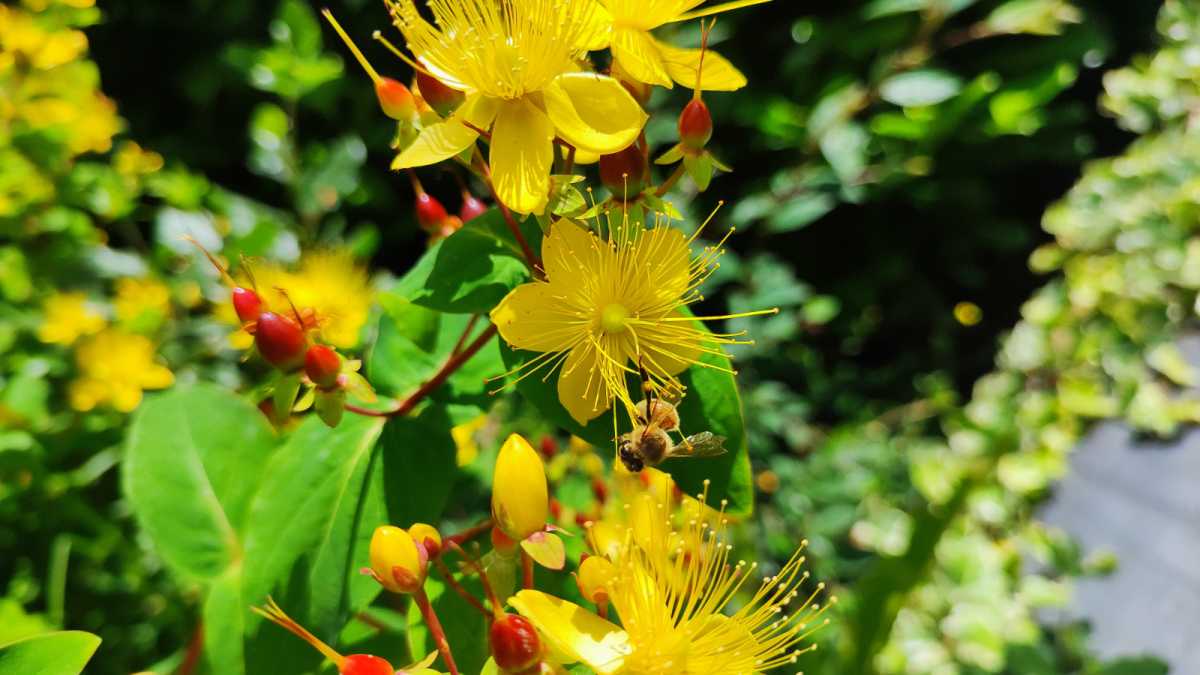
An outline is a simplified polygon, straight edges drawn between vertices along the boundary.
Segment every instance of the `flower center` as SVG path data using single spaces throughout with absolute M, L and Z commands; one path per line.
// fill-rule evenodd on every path
M 625 331 L 627 327 L 626 323 L 629 317 L 629 311 L 622 305 L 613 303 L 605 306 L 601 309 L 600 316 L 600 326 L 603 331 L 608 334 L 616 334 Z

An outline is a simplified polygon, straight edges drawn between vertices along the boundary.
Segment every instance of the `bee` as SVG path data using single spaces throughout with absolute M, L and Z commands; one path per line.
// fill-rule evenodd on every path
M 619 459 L 630 472 L 636 473 L 641 471 L 647 466 L 655 466 L 672 457 L 715 457 L 727 452 L 724 446 L 725 438 L 709 432 L 703 432 L 682 438 L 677 444 L 668 432 L 679 432 L 680 419 L 676 405 L 655 395 L 644 368 L 639 367 L 642 372 L 643 386 L 646 397 L 635 406 L 633 429 L 619 438 L 617 445 Z

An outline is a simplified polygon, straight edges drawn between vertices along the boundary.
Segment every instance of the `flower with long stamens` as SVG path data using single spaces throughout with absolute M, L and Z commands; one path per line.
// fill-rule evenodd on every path
M 810 635 L 828 622 L 819 618 L 826 608 L 815 603 L 823 584 L 806 591 L 809 575 L 804 570 L 803 545 L 775 575 L 762 578 L 749 600 L 732 613 L 724 613 L 741 590 L 750 586 L 756 565 L 730 559 L 731 548 L 723 538 L 727 521 L 720 513 L 715 520 L 687 516 L 681 526 L 675 526 L 673 501 L 668 493 L 663 500 L 646 493 L 630 505 L 632 513 L 619 548 L 611 558 L 613 569 L 605 585 L 606 599 L 620 620 L 620 627 L 578 605 L 535 590 L 520 591 L 508 602 L 537 627 L 552 651 L 583 663 L 600 675 L 750 675 L 795 662 L 800 654 L 815 649 L 815 645 L 801 646 Z
M 732 316 L 691 316 L 686 308 L 703 298 L 698 288 L 716 268 L 722 245 L 707 246 L 699 256 L 692 257 L 689 246 L 695 240 L 663 222 L 647 229 L 638 224 L 612 228 L 604 239 L 566 219 L 554 222 L 543 245 L 545 279 L 523 284 L 508 294 L 490 314 L 502 337 L 514 348 L 542 352 L 519 369 L 521 378 L 546 369 L 559 368 L 558 391 L 560 402 L 575 420 L 583 424 L 605 412 L 619 399 L 631 412 L 635 404 L 628 391 L 627 376 L 637 376 L 639 367 L 644 367 L 653 387 L 660 392 L 683 393 L 678 376 L 691 365 L 722 369 L 705 355 L 723 355 L 721 344 L 748 344 L 741 333 L 712 333 L 699 322 L 724 319 Z M 742 316 L 776 313 L 776 309 L 738 314 Z
M 611 29 L 607 46 L 611 48 L 615 65 L 614 71 L 639 82 L 671 88 L 674 82 L 689 88 L 696 88 L 697 75 L 701 67 L 701 50 L 677 48 L 655 39 L 651 31 L 662 26 L 767 2 L 771 0 L 740 0 L 699 8 L 706 0 L 598 0 L 603 6 Z M 727 60 L 709 50 L 703 60 L 700 89 L 714 91 L 730 91 L 742 88 L 748 82 L 743 74 Z
M 612 77 L 579 71 L 589 45 L 596 44 L 603 28 L 594 0 L 426 0 L 434 22 L 428 21 L 414 0 L 386 0 L 394 21 L 416 58 L 415 65 L 449 87 L 467 94 L 463 103 L 448 120 L 424 127 L 418 138 L 395 159 L 393 169 L 430 165 L 453 157 L 473 146 L 482 133 L 487 135 L 490 148 L 489 163 L 495 190 L 501 202 L 519 213 L 542 213 L 548 200 L 556 136 L 585 153 L 608 154 L 623 149 L 635 140 L 648 116 L 622 86 Z

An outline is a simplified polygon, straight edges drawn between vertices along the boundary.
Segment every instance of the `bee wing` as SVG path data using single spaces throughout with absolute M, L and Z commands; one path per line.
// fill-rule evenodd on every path
M 728 450 L 724 447 L 725 437 L 716 435 L 710 432 L 701 432 L 701 433 L 686 437 L 683 444 L 684 454 L 690 457 L 713 457 L 725 454 Z

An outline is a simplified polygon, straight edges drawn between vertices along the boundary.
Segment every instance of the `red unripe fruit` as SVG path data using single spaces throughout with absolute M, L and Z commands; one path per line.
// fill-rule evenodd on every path
M 463 203 L 460 208 L 459 217 L 464 223 L 469 222 L 487 212 L 488 208 L 483 202 L 468 192 L 463 192 Z
M 417 112 L 416 102 L 410 90 L 402 83 L 391 78 L 381 77 L 375 84 L 375 89 L 380 106 L 388 117 L 398 121 L 407 121 L 413 119 Z
M 340 675 L 394 675 L 395 671 L 387 661 L 379 657 L 370 655 L 357 654 L 347 656 L 339 669 Z
M 541 453 L 545 458 L 549 459 L 556 455 L 559 449 L 557 440 L 553 436 L 545 435 L 540 439 L 539 448 Z
M 694 150 L 699 150 L 705 147 L 713 135 L 713 121 L 707 105 L 698 97 L 690 101 L 681 113 L 678 124 L 681 143 L 687 148 Z
M 539 637 L 532 623 L 522 616 L 506 614 L 492 623 L 489 634 L 491 652 L 497 665 L 504 670 L 510 672 L 520 672 L 535 666 L 540 660 L 542 651 Z
M 263 309 L 263 303 L 261 299 L 255 291 L 239 287 L 235 287 L 232 293 L 232 301 L 236 314 L 242 322 L 249 322 L 257 320 Z
M 293 371 L 303 364 L 305 357 L 306 337 L 303 330 L 295 320 L 273 312 L 263 312 L 258 316 L 255 334 L 255 344 L 260 354 L 271 364 L 284 371 Z
M 324 345 L 312 345 L 305 354 L 304 368 L 307 375 L 318 387 L 329 389 L 335 386 L 341 370 L 341 359 L 337 352 Z
M 437 199 L 425 192 L 421 192 L 417 195 L 415 208 L 417 220 L 423 229 L 433 232 L 437 230 L 448 216 L 446 209 Z
M 421 95 L 428 104 L 443 117 L 447 117 L 462 104 L 465 97 L 463 92 L 450 88 L 435 78 L 419 70 L 416 75 L 417 86 Z
M 649 170 L 648 159 L 636 143 L 616 153 L 600 156 L 599 169 L 602 182 L 618 200 L 638 196 L 645 188 Z

